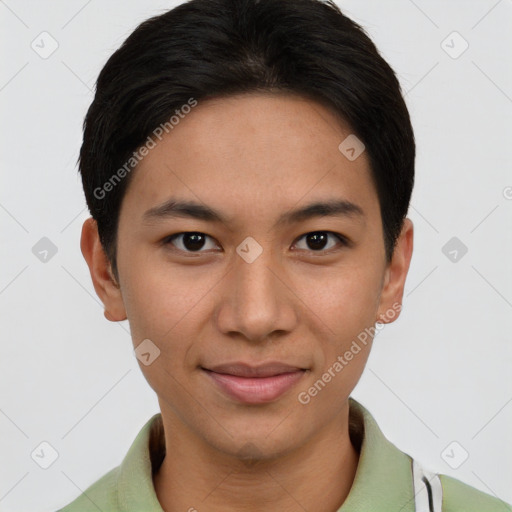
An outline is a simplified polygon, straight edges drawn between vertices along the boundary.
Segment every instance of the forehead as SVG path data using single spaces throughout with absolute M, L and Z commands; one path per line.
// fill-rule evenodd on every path
M 226 213 L 239 214 L 241 208 L 261 213 L 277 208 L 286 209 L 302 200 L 308 203 L 326 196 L 340 198 L 357 204 L 365 203 L 367 208 L 374 208 L 377 199 L 365 151 L 357 159 L 349 159 L 340 149 L 340 144 L 352 135 L 350 127 L 321 104 L 297 95 L 269 93 L 253 93 L 212 99 L 199 103 L 188 114 L 182 115 L 172 131 L 162 137 L 137 166 L 123 202 L 139 213 L 162 203 L 171 196 L 205 203 L 216 209 L 224 211 L 230 201 L 239 211 Z

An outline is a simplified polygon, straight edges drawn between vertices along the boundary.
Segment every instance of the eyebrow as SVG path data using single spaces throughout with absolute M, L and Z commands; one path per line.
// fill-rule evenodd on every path
M 223 223 L 227 225 L 230 223 L 229 219 L 218 211 L 200 203 L 192 201 L 183 201 L 171 198 L 163 203 L 146 211 L 143 215 L 143 222 L 148 224 L 173 218 L 191 218 L 211 222 Z M 366 217 L 362 208 L 356 204 L 344 199 L 333 199 L 331 200 L 314 202 L 300 208 L 292 210 L 281 215 L 277 221 L 275 227 L 296 223 L 318 217 L 328 216 L 331 217 L 350 217 L 362 220 Z

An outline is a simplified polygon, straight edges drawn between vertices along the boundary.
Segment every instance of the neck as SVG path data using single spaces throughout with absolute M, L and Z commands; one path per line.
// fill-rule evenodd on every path
M 300 511 L 337 512 L 348 495 L 354 479 L 360 455 L 349 438 L 348 402 L 335 419 L 304 444 L 288 454 L 272 459 L 249 459 L 243 460 L 215 449 L 190 433 L 180 421 L 168 416 L 164 420 L 165 441 L 167 454 L 153 478 L 156 494 L 164 512 L 190 511 L 207 512 L 254 512 L 263 510 L 285 512 Z

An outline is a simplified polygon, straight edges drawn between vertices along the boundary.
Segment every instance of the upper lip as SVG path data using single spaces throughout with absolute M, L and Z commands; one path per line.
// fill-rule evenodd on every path
M 303 368 L 279 362 L 271 362 L 259 365 L 252 365 L 240 362 L 223 364 L 203 369 L 217 373 L 243 377 L 267 377 L 304 370 Z

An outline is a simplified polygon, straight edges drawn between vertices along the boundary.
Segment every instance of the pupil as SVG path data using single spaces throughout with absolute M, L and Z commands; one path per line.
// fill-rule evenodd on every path
M 198 250 L 202 248 L 204 244 L 204 236 L 199 233 L 190 233 L 186 235 L 185 234 L 183 242 L 185 247 L 189 250 L 193 251 Z M 326 234 L 322 232 L 309 234 L 307 238 L 309 247 L 314 250 L 320 250 L 324 248 L 326 243 L 327 238 Z
M 323 249 L 325 245 L 327 238 L 327 237 L 325 233 L 319 232 L 320 233 L 315 233 L 308 235 L 308 246 L 312 249 Z
M 183 240 L 184 245 L 187 249 L 192 251 L 201 249 L 204 244 L 204 236 L 199 233 L 192 233 L 184 235 Z

